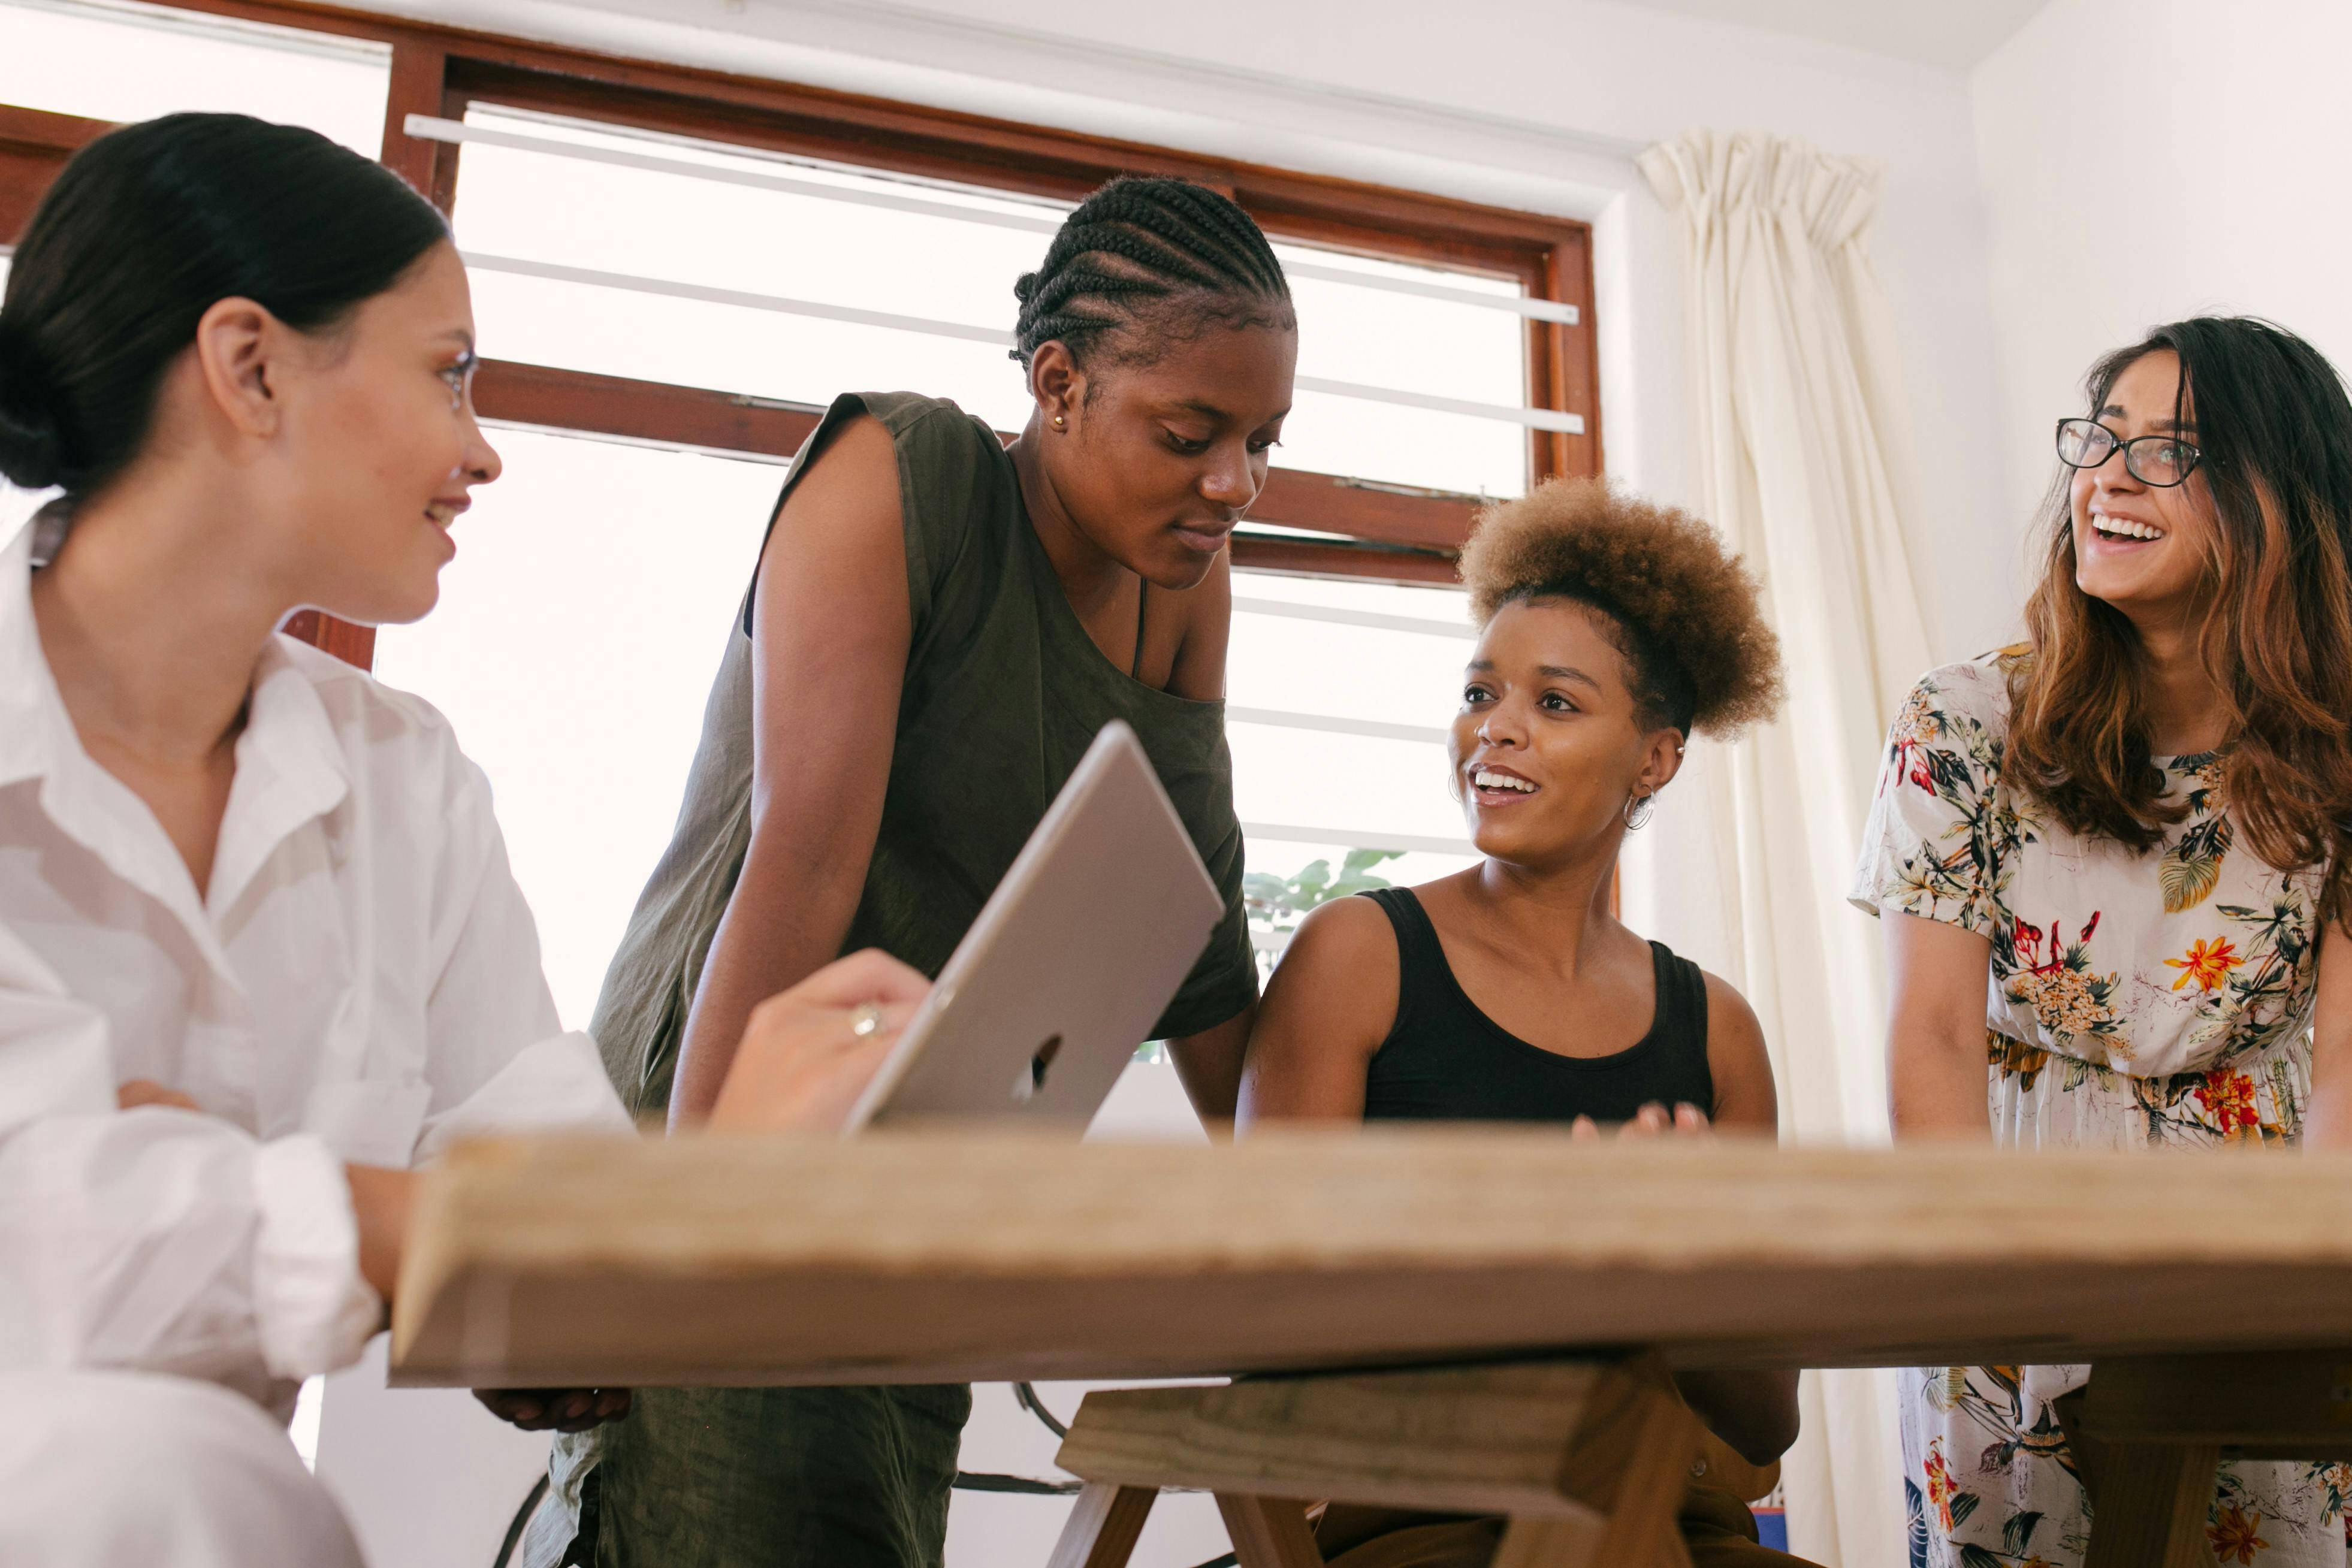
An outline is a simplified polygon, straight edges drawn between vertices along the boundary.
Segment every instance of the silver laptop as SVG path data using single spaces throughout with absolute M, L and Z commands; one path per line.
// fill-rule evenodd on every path
M 942 970 L 932 991 L 855 1108 L 845 1128 L 936 1118 L 1027 1121 L 1083 1132 L 1198 958 L 1223 913 L 1223 902 L 1131 728 L 1115 720 L 1102 730 Z

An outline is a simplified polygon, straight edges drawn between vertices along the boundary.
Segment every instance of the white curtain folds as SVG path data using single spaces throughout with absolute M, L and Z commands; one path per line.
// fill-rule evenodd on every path
M 1738 956 L 1735 979 L 1757 1010 L 1773 1055 L 1785 1136 L 1802 1143 L 1875 1142 L 1886 1136 L 1884 1040 L 1886 988 L 1876 924 L 1844 902 L 1886 726 L 1928 660 L 1919 598 L 1904 545 L 1902 518 L 1916 515 L 1917 479 L 1889 308 L 1864 243 L 1883 187 L 1884 165 L 1767 134 L 1695 131 L 1648 150 L 1640 167 L 1678 224 L 1685 256 L 1686 326 L 1703 511 L 1759 574 L 1785 654 L 1790 699 L 1780 720 L 1710 757 L 1676 810 L 1680 855 L 1658 845 L 1675 898 L 1713 904 L 1720 948 Z M 1829 1568 L 1876 1568 L 1907 1560 L 1891 1375 L 1849 1371 L 1807 1375 L 1802 1437 L 1785 1463 L 1791 1550 Z

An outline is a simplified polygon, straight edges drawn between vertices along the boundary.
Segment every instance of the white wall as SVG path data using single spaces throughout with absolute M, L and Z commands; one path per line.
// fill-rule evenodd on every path
M 1991 289 L 2011 508 L 2021 511 L 2041 494 L 2053 468 L 2049 433 L 2054 419 L 2080 412 L 2079 380 L 2092 361 L 2155 324 L 2208 311 L 2266 315 L 2307 338 L 2340 366 L 2352 366 L 2352 294 L 2345 287 L 2345 256 L 2352 248 L 2352 210 L 2340 199 L 2338 172 L 2352 145 L 2352 94 L 2345 90 L 2345 62 L 2352 57 L 2352 10 L 2336 0 L 2242 0 L 2225 8 L 2182 0 L 2056 0 L 1973 73 L 1971 91 L 1991 227 Z

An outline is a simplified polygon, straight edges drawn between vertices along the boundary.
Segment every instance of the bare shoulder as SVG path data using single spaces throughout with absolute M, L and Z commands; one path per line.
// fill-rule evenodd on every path
M 1720 1125 L 1769 1128 L 1778 1124 L 1777 1094 L 1767 1045 L 1759 1019 L 1739 989 L 1718 975 L 1702 970 L 1707 1001 L 1706 1058 L 1717 1097 L 1714 1120 Z
M 1370 897 L 1351 896 L 1333 900 L 1309 912 L 1292 936 L 1268 985 L 1265 1010 L 1277 1019 L 1315 1019 L 1317 1034 L 1360 1040 L 1368 1034 L 1373 1045 L 1385 1037 L 1395 1017 L 1399 978 L 1398 948 L 1385 913 Z
M 1384 957 L 1391 969 L 1396 964 L 1396 946 L 1387 915 L 1370 897 L 1350 896 L 1332 900 L 1315 908 L 1303 919 L 1286 952 L 1286 964 L 1290 955 L 1308 951 L 1321 963 L 1349 963 Z
M 1277 1121 L 1354 1121 L 1363 1115 L 1369 1065 L 1393 1028 L 1398 998 L 1398 959 L 1382 912 L 1368 898 L 1349 896 L 1320 905 L 1301 923 L 1267 987 L 1249 1043 L 1242 1102 L 1243 1125 Z

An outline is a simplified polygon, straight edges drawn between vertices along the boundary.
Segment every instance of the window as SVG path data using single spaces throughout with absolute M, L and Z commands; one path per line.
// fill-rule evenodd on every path
M 459 555 L 444 571 L 442 601 L 425 622 L 379 633 L 375 669 L 389 684 L 426 696 L 449 717 L 466 750 L 489 777 L 511 863 L 534 912 L 549 980 L 566 1028 L 584 1029 L 639 889 L 667 841 L 700 731 L 702 709 L 782 470 L 770 464 L 512 430 L 491 433 L 507 467 L 455 532 Z
M 188 110 L 239 112 L 310 127 L 372 158 L 381 152 L 392 50 L 383 42 L 239 21 L 156 5 L 58 0 L 0 0 L 0 104 L 103 121 L 123 121 Z
M 1013 286 L 1072 201 L 1118 169 L 1173 172 L 1225 188 L 1262 220 L 1291 272 L 1302 326 L 1301 394 L 1268 488 L 1237 541 L 1230 733 L 1266 948 L 1355 850 L 1368 874 L 1412 881 L 1465 862 L 1441 760 L 1466 632 L 1450 562 L 1479 498 L 1518 494 L 1533 477 L 1598 468 L 1585 231 L 1571 224 L 788 87 L 758 85 L 384 21 L 256 5 L 156 5 L 0 0 L 11 42 L 0 80 L 0 216 L 12 231 L 63 155 L 112 120 L 202 105 L 299 120 L 385 156 L 447 208 L 470 262 L 488 363 L 478 393 L 509 465 L 467 526 L 434 618 L 383 634 L 381 673 L 446 708 L 499 791 L 517 871 L 541 915 L 549 970 L 568 1023 L 583 1022 L 635 893 L 667 834 L 730 613 L 748 576 L 778 471 L 837 390 L 906 385 L 950 396 L 1009 433 L 1026 420 L 1026 396 L 1005 352 Z M 373 634 L 325 623 L 310 634 L 365 663 Z
M 951 396 L 1008 432 L 1026 420 L 1025 396 L 1003 353 L 1013 285 L 1071 202 L 1121 168 L 1176 172 L 1225 188 L 1262 220 L 1291 270 L 1302 327 L 1301 395 L 1268 489 L 1238 538 L 1231 736 L 1254 872 L 1311 901 L 1318 859 L 1338 871 L 1354 849 L 1391 856 L 1365 870 L 1407 880 L 1464 862 L 1440 759 L 1464 645 L 1451 561 L 1478 500 L 1598 465 L 1586 234 L 1580 225 L 1056 132 L 303 8 L 195 0 L 183 6 L 0 0 L 12 44 L 1 70 L 0 219 L 13 231 L 57 162 L 110 120 L 205 105 L 299 120 L 385 156 L 449 211 L 473 268 L 487 351 L 479 397 L 510 465 L 466 529 L 435 618 L 383 635 L 383 674 L 447 707 L 502 794 L 518 871 L 543 921 L 549 965 L 567 1019 L 578 1023 L 672 814 L 708 682 L 778 476 L 827 398 L 848 386 L 908 385 Z M 308 632 L 366 663 L 373 634 L 325 623 Z M 1278 946 L 1285 910 L 1267 907 L 1268 946 Z

